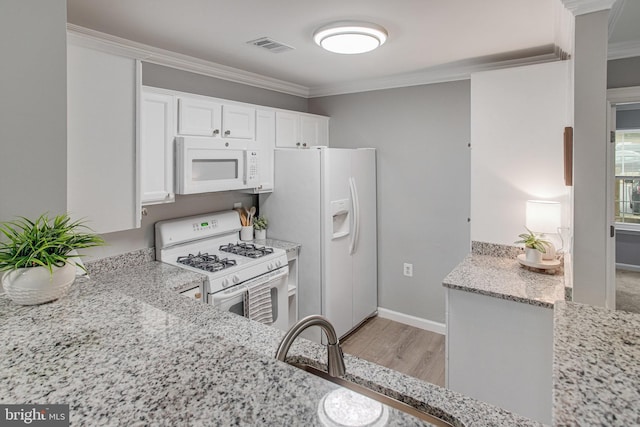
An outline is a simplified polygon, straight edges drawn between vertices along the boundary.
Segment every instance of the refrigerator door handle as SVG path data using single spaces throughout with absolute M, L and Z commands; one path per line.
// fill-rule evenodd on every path
M 351 239 L 349 252 L 352 256 L 356 251 L 359 238 L 360 214 L 358 195 L 356 183 L 354 178 L 350 176 L 349 183 L 352 203 L 353 223 L 353 231 Z

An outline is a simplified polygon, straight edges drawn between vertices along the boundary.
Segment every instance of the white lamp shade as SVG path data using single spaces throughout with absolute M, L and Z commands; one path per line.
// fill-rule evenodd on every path
M 561 228 L 561 205 L 559 202 L 535 200 L 528 200 L 526 203 L 526 227 L 533 232 L 542 233 L 557 233 L 560 226 Z

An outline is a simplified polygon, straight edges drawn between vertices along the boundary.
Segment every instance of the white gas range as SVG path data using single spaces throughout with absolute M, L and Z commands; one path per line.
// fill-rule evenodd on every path
M 287 291 L 288 267 L 286 252 L 282 249 L 256 245 L 251 242 L 242 242 L 237 239 L 241 226 L 238 213 L 234 211 L 224 211 L 171 220 L 161 221 L 155 224 L 156 248 L 156 259 L 162 262 L 206 275 L 207 278 L 200 292 L 202 301 L 213 305 L 223 310 L 230 311 L 274 326 L 283 330 L 288 329 L 288 314 Z

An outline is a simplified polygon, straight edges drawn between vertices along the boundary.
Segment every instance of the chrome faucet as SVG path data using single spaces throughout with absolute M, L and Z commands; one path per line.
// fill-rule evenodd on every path
M 345 374 L 345 367 L 343 353 L 334 328 L 326 318 L 320 315 L 310 315 L 298 321 L 295 325 L 291 327 L 282 340 L 276 354 L 276 358 L 281 361 L 285 361 L 289 349 L 295 339 L 307 328 L 313 326 L 320 326 L 326 335 L 328 343 L 327 346 L 327 370 L 329 375 L 333 377 L 341 376 Z

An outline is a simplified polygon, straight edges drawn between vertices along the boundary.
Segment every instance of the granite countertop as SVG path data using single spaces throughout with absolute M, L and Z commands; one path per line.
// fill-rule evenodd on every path
M 593 425 L 620 426 L 640 426 L 640 315 L 570 302 L 557 302 L 554 312 L 554 344 L 553 373 L 554 425 L 561 426 Z
M 549 308 L 553 308 L 555 301 L 565 299 L 564 279 L 562 275 L 550 275 L 533 272 L 522 268 L 517 259 L 484 255 L 470 254 L 443 279 L 443 285 L 448 288 L 471 292 L 527 304 Z
M 274 359 L 274 354 L 284 332 L 181 296 L 175 290 L 187 283 L 199 283 L 199 275 L 157 262 L 107 272 L 92 273 L 92 277 L 78 279 L 67 297 L 44 305 L 25 307 L 15 305 L 4 295 L 0 295 L 0 352 L 0 402 L 5 403 L 69 403 L 72 424 L 109 425 L 175 425 L 180 424 L 221 425 L 320 425 L 317 415 L 319 400 L 338 386 Z M 346 354 L 347 378 L 440 416 L 458 426 L 537 426 L 541 425 L 498 408 L 351 356 Z M 299 337 L 288 352 L 292 358 L 321 367 L 327 355 L 323 347 Z M 415 421 L 392 409 L 391 425 L 413 425 Z

